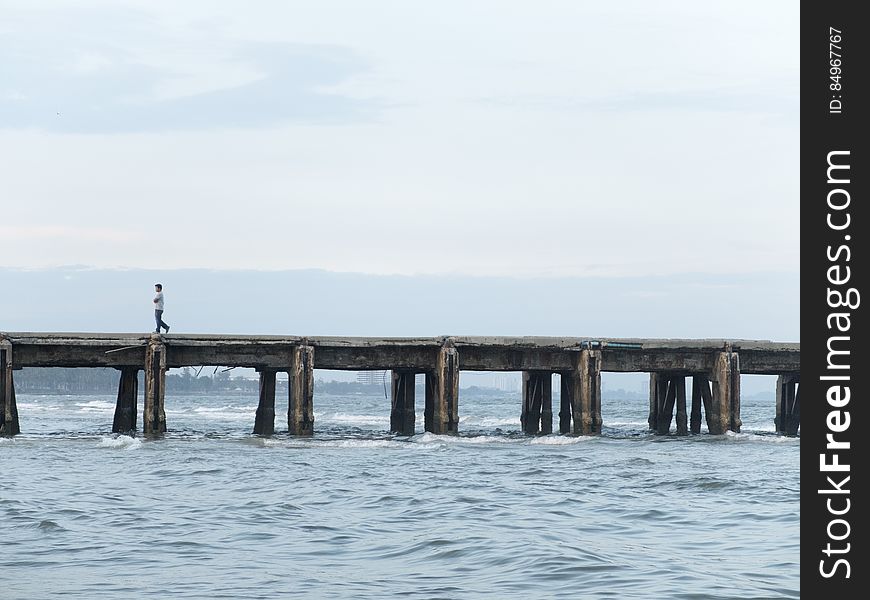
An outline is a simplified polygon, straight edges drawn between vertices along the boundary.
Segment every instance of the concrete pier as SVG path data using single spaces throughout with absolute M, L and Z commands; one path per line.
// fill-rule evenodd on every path
M 250 367 L 260 372 L 260 396 L 253 431 L 261 436 L 275 433 L 275 373 L 288 372 L 287 432 L 305 437 L 314 434 L 314 368 L 346 370 L 390 370 L 393 374 L 390 429 L 403 435 L 412 435 L 415 427 L 414 376 L 425 374 L 424 428 L 428 433 L 458 433 L 460 368 L 464 371 L 523 371 L 523 398 L 518 417 L 523 431 L 532 435 L 552 432 L 552 375 L 560 375 L 559 433 L 585 435 L 602 432 L 601 372 L 650 372 L 649 429 L 663 435 L 670 433 L 676 409 L 676 434 L 700 433 L 702 409 L 711 434 L 740 430 L 740 373 L 778 375 L 776 412 L 777 431 L 791 436 L 799 430 L 799 396 L 800 344 L 750 340 L 693 340 L 618 338 L 492 337 L 442 336 L 431 338 L 385 338 L 126 334 L 0 333 L 0 433 L 13 436 L 20 431 L 12 371 L 26 367 L 114 367 L 121 371 L 113 432 L 132 431 L 137 427 L 136 410 L 137 372 L 144 369 L 144 397 L 142 432 L 158 435 L 166 431 L 165 395 L 166 369 L 193 366 Z M 686 381 L 692 381 L 692 402 L 688 415 Z

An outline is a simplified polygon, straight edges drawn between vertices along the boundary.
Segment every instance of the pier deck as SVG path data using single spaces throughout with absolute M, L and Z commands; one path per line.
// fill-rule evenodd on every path
M 739 374 L 777 374 L 776 430 L 794 435 L 799 424 L 800 344 L 738 339 L 650 339 L 628 338 L 442 336 L 425 338 L 387 338 L 310 336 L 0 332 L 0 433 L 13 436 L 19 429 L 12 371 L 27 367 L 116 367 L 121 372 L 114 430 L 125 431 L 136 429 L 138 370 L 145 370 L 144 432 L 165 432 L 164 385 L 166 369 L 190 366 L 250 367 L 258 370 L 262 381 L 255 433 L 269 434 L 274 431 L 275 373 L 289 373 L 288 431 L 301 435 L 313 434 L 313 369 L 358 370 L 389 370 L 393 372 L 392 427 L 397 433 L 414 433 L 413 374 L 426 374 L 426 430 L 438 433 L 457 432 L 459 371 L 523 371 L 524 378 L 521 422 L 526 433 L 552 432 L 551 374 L 561 374 L 560 432 L 586 434 L 601 432 L 600 372 L 650 372 L 650 429 L 667 434 L 676 407 L 677 433 L 687 433 L 686 378 L 692 379 L 692 432 L 700 431 L 700 409 L 703 404 L 709 432 L 739 431 Z

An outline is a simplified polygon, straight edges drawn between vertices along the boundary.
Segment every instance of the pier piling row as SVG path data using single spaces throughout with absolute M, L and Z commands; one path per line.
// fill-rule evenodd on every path
M 649 429 L 661 435 L 669 434 L 676 413 L 676 434 L 700 433 L 702 408 L 710 434 L 740 430 L 740 373 L 777 375 L 776 430 L 784 435 L 796 435 L 799 427 L 800 344 L 750 340 L 703 340 L 549 337 L 487 337 L 441 336 L 433 338 L 387 338 L 126 334 L 0 333 L 0 435 L 14 435 L 21 432 L 13 382 L 13 370 L 29 367 L 114 367 L 120 372 L 113 432 L 131 432 L 137 429 L 138 372 L 144 371 L 143 433 L 157 436 L 166 431 L 165 388 L 167 369 L 191 366 L 249 367 L 259 371 L 259 400 L 252 433 L 267 436 L 275 432 L 276 374 L 288 373 L 287 432 L 304 437 L 314 434 L 314 368 L 346 370 L 388 370 L 392 372 L 391 430 L 402 435 L 414 435 L 416 420 L 414 403 L 416 374 L 425 375 L 424 430 L 442 434 L 458 432 L 460 368 L 465 371 L 519 371 L 524 373 L 519 423 L 526 434 L 545 434 L 553 432 L 552 375 L 560 375 L 559 433 L 585 435 L 601 433 L 601 372 L 650 372 Z M 687 382 L 692 381 L 691 407 L 687 406 Z

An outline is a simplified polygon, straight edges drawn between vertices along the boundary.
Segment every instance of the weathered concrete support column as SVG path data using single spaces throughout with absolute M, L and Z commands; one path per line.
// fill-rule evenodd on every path
M 676 376 L 671 380 L 676 387 L 676 419 L 677 435 L 688 435 L 688 419 L 686 401 L 686 376 Z
M 153 335 L 146 349 L 144 382 L 145 386 L 143 420 L 143 433 L 160 435 L 166 431 L 165 410 L 164 402 L 165 398 L 166 349 L 159 335 Z
M 590 351 L 589 362 L 589 372 L 588 370 L 589 382 L 590 402 L 592 410 L 593 433 L 600 435 L 603 423 L 601 401 L 601 351 Z
M 448 341 L 440 349 L 434 370 L 426 374 L 426 401 L 424 414 L 425 430 L 436 434 L 453 433 L 458 432 L 459 361 L 459 355 L 457 349 Z
M 799 383 L 800 379 L 799 375 L 787 374 L 778 376 L 776 394 L 776 414 L 775 423 L 777 432 L 789 436 L 796 436 L 800 423 Z
M 659 387 L 657 394 L 658 404 L 658 418 L 656 428 L 657 435 L 667 435 L 670 430 L 677 393 L 676 377 L 671 374 L 660 374 L 658 379 Z
M 564 371 L 560 373 L 560 386 L 561 390 L 560 397 L 559 428 L 561 434 L 567 434 L 571 432 L 572 404 L 574 385 L 571 371 Z
M 115 410 L 112 429 L 112 433 L 126 433 L 135 432 L 137 423 L 138 376 L 139 368 L 135 367 L 122 367 L 120 371 L 120 376 Z
M 698 377 L 697 379 L 700 383 L 700 390 L 703 404 L 705 419 L 708 429 L 708 433 L 712 431 L 712 424 L 713 420 L 712 409 L 712 398 L 711 383 L 708 377 Z
M 553 429 L 552 391 L 552 373 L 547 371 L 543 379 L 544 385 L 541 405 L 540 428 L 541 433 L 547 435 L 552 433 Z
M 276 379 L 277 372 L 275 369 L 266 368 L 262 369 L 258 369 L 259 375 L 259 396 L 258 405 L 255 416 L 255 421 L 253 434 L 266 436 L 274 434 L 275 411 Z
M 717 354 L 714 368 L 710 378 L 712 382 L 712 388 L 711 413 L 708 419 L 708 426 L 711 434 L 721 434 L 730 429 L 735 432 L 739 431 L 741 423 L 739 415 L 740 403 L 739 396 L 740 392 L 739 379 L 739 356 L 728 349 Z
M 13 436 L 20 433 L 20 427 L 15 394 L 13 371 L 12 344 L 7 340 L 0 340 L 0 435 L 7 436 Z
M 572 412 L 575 434 L 591 434 L 600 433 L 602 421 L 601 416 L 601 403 L 600 351 L 584 349 L 578 353 L 578 361 L 572 396 Z
M 412 371 L 398 370 L 393 369 L 392 374 L 391 403 L 391 410 L 390 423 L 392 432 L 408 436 L 414 435 L 415 429 L 415 383 L 416 373 Z
M 730 370 L 731 376 L 730 398 L 731 404 L 731 415 L 730 429 L 736 433 L 740 433 L 742 422 L 740 415 L 741 395 L 740 365 L 739 354 L 735 352 L 731 354 Z
M 288 427 L 289 433 L 293 435 L 306 436 L 313 436 L 314 415 L 313 402 L 314 380 L 314 350 L 312 346 L 302 345 L 294 348 L 291 369 L 289 373 L 289 394 Z
M 649 409 L 648 424 L 649 430 L 653 431 L 657 430 L 658 424 L 659 390 L 659 381 L 660 375 L 656 372 L 650 373 L 649 388 Z
M 524 371 L 523 376 L 523 395 L 522 400 L 521 423 L 523 432 L 534 435 L 539 432 L 547 434 L 552 432 L 552 374 L 548 371 Z
M 700 433 L 701 421 L 702 386 L 706 387 L 708 384 L 706 378 L 699 376 L 693 376 L 692 383 L 692 400 L 690 422 L 690 427 L 691 433 Z

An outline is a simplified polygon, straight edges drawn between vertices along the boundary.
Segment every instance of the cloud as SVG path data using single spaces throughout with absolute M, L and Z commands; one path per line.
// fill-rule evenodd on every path
M 134 11 L 103 11 L 98 14 L 78 10 L 68 15 L 70 24 L 31 13 L 19 14 L 9 31 L 0 36 L 0 129 L 34 128 L 53 132 L 80 133 L 148 132 L 263 127 L 290 121 L 325 123 L 367 120 L 377 108 L 375 101 L 352 98 L 336 92 L 335 87 L 367 69 L 366 63 L 350 50 L 339 46 L 280 42 L 254 42 L 227 38 L 214 29 L 171 29 Z M 76 24 L 89 20 L 111 30 L 95 38 L 76 34 Z

